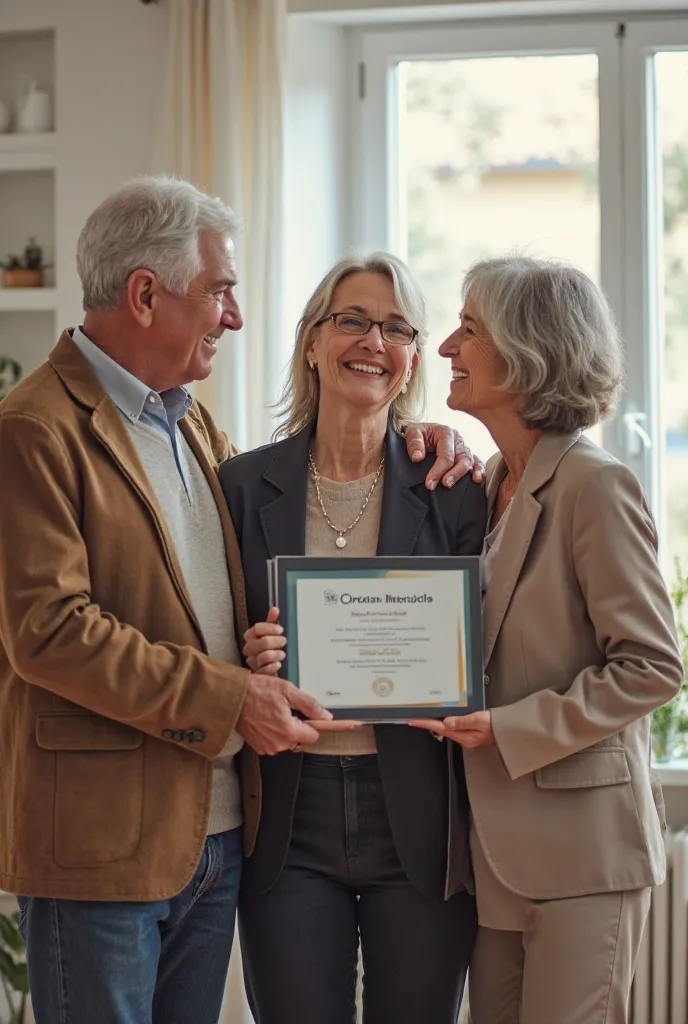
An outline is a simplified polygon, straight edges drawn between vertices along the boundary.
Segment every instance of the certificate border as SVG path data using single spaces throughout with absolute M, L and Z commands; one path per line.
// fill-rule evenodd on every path
M 299 687 L 299 641 L 296 620 L 296 594 L 289 575 L 295 572 L 313 578 L 330 576 L 332 572 L 349 572 L 358 570 L 395 571 L 462 571 L 464 575 L 464 607 L 468 609 L 469 627 L 466 631 L 466 665 L 467 705 L 443 704 L 405 706 L 402 714 L 391 716 L 388 708 L 354 707 L 329 708 L 335 718 L 356 718 L 373 723 L 404 721 L 411 718 L 441 718 L 468 714 L 485 708 L 482 657 L 482 604 L 479 561 L 478 556 L 377 556 L 370 558 L 331 558 L 324 556 L 278 556 L 267 563 L 272 592 L 276 598 L 285 632 L 290 638 L 285 666 L 287 679 Z

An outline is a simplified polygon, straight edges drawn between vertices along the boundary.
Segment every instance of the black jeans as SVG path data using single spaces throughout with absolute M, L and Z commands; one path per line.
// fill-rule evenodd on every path
M 468 963 L 477 930 L 474 897 L 461 892 L 447 901 L 422 894 L 407 879 L 398 858 L 388 820 L 376 756 L 340 757 L 305 755 L 296 804 L 291 845 L 283 871 L 274 886 L 264 894 L 240 896 L 239 923 L 247 988 L 252 1011 L 258 1024 L 352 1024 L 355 1020 L 355 991 L 359 938 L 364 968 L 363 1007 L 365 1024 L 456 1024 Z

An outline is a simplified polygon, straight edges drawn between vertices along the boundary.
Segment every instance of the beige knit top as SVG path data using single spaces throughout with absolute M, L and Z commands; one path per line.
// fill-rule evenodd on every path
M 337 558 L 375 556 L 377 549 L 384 479 L 383 471 L 362 517 L 353 529 L 345 535 L 347 543 L 343 549 L 335 547 L 337 535 L 326 522 L 319 504 L 313 479 L 309 472 L 306 517 L 306 555 Z M 324 505 L 331 520 L 339 528 L 344 529 L 351 524 L 359 513 L 374 479 L 374 473 L 359 480 L 343 483 L 320 477 L 319 484 Z M 345 756 L 375 753 L 377 749 L 373 726 L 364 726 L 354 731 L 341 733 L 324 734 L 316 744 L 301 747 L 304 752 Z

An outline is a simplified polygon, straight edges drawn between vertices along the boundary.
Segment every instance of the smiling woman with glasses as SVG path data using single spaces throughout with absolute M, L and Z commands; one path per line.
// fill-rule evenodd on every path
M 240 915 L 242 951 L 252 1012 L 258 1024 L 353 1024 L 359 943 L 365 967 L 363 1013 L 366 1024 L 456 1024 L 476 923 L 468 856 L 468 825 L 461 749 L 407 727 L 385 724 L 325 735 L 310 748 L 261 759 L 262 813 L 255 849 L 245 863 Z M 275 608 L 268 614 L 266 559 L 281 554 L 346 556 L 478 554 L 482 546 L 486 514 L 484 490 L 466 476 L 451 490 L 424 486 L 429 463 L 412 463 L 407 456 L 402 428 L 417 416 L 424 397 L 423 350 L 427 335 L 423 298 L 407 267 L 393 256 L 381 252 L 365 259 L 347 258 L 326 275 L 307 304 L 298 328 L 277 443 L 228 461 L 219 472 L 246 566 L 246 594 L 251 628 L 245 636 L 244 654 L 251 670 L 279 675 L 285 645 Z

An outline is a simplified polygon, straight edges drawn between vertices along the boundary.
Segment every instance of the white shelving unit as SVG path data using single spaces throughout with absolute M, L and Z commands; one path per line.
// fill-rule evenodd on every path
M 48 133 L 10 133 L 0 134 L 0 173 L 9 172 L 55 169 L 56 163 L 56 132 Z
M 57 307 L 57 292 L 55 288 L 45 287 L 41 288 L 18 288 L 6 289 L 0 288 L 0 312 L 22 312 L 55 311 Z
M 21 255 L 31 236 L 43 249 L 45 260 L 50 267 L 56 263 L 56 196 L 58 140 L 57 131 L 42 133 L 22 133 L 14 130 L 0 135 L 0 261 L 5 261 L 9 254 Z M 59 280 L 49 268 L 45 273 L 43 288 L 4 288 L 0 277 L 0 356 L 8 356 L 18 361 L 25 376 L 44 361 L 56 339 Z M 51 92 L 55 110 L 55 32 L 48 27 L 36 31 L 0 32 L 0 99 L 15 110 L 22 84 L 32 81 Z

